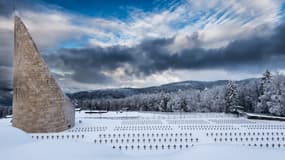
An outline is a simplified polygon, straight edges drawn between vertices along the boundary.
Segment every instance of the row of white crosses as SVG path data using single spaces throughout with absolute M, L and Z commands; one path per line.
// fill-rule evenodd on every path
M 113 137 L 114 138 L 119 137 L 117 138 L 124 137 L 174 137 L 174 136 L 176 137 L 181 136 L 179 137 L 185 136 L 183 137 L 192 136 L 192 133 L 184 132 L 186 133 L 134 133 L 130 134 L 132 133 L 114 134 L 99 134 L 99 138 L 109 138 Z
M 94 143 L 112 143 L 136 143 L 140 144 L 141 143 L 160 143 L 158 144 L 165 143 L 179 142 L 182 143 L 197 142 L 200 140 L 197 138 L 183 138 L 179 137 L 181 138 L 130 138 L 122 139 L 124 138 L 118 139 L 120 138 L 112 139 L 113 138 L 107 139 L 109 138 L 103 139 L 94 139 Z
M 197 124 L 209 124 L 209 122 L 204 120 L 194 119 L 183 119 L 181 120 L 168 120 L 166 121 L 170 124 L 192 124 L 190 125 Z
M 249 146 L 262 147 L 285 147 L 285 136 L 283 132 L 233 132 L 227 133 L 229 132 L 222 133 L 224 132 L 217 133 L 219 132 L 214 133 L 212 132 L 210 133 L 206 133 L 206 136 L 212 137 L 215 143 L 216 142 L 220 142 L 225 143 L 223 142 L 235 143 Z
M 237 130 L 240 128 L 233 125 L 182 125 L 178 127 L 182 130 Z
M 107 127 L 82 127 L 78 128 L 75 128 L 67 131 L 70 132 L 91 132 L 106 131 L 107 129 Z
M 208 120 L 208 121 L 218 124 L 255 124 L 256 122 L 244 119 L 212 119 Z
M 116 149 L 117 148 L 121 150 L 123 149 L 128 150 L 128 149 L 132 150 L 136 149 L 137 150 L 151 150 L 156 149 L 154 150 L 162 149 L 160 150 L 169 149 L 180 149 L 192 147 L 195 145 L 193 144 L 174 144 L 162 145 L 164 144 L 160 145 L 156 144 L 157 145 L 153 145 L 149 144 L 151 145 L 125 145 L 113 146 L 113 149 Z
M 278 124 L 280 125 L 276 124 L 259 124 L 257 125 L 242 125 L 242 127 L 244 127 L 248 129 L 278 129 L 276 130 L 282 129 L 284 130 L 285 129 L 285 125 Z
M 143 120 L 124 120 L 120 123 L 123 125 L 147 125 L 151 124 L 152 125 L 156 125 L 163 124 L 161 120 L 145 120 L 141 119 Z
M 152 131 L 157 130 L 172 130 L 172 127 L 168 125 L 139 125 L 137 126 L 116 126 L 114 129 L 114 131 L 131 131 L 146 130 Z
M 80 134 L 73 135 L 75 134 L 56 134 L 54 135 L 34 135 L 30 136 L 34 139 L 39 140 L 55 140 L 70 139 L 81 139 L 85 138 L 85 135 L 83 134 L 78 135 Z
M 218 135 L 223 136 L 223 135 L 226 136 L 251 136 L 251 135 L 256 136 L 267 136 L 265 135 L 270 136 L 270 135 L 272 136 L 277 135 L 275 136 L 280 136 L 281 134 L 281 136 L 285 135 L 285 133 L 281 132 L 223 132 L 225 133 L 221 132 L 214 132 L 208 133 L 207 131 L 206 135 L 209 136 L 209 135 L 212 136 L 220 136 Z

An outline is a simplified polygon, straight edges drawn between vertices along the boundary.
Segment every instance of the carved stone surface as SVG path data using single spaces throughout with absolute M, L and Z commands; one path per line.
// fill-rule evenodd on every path
M 13 126 L 28 132 L 33 133 L 59 132 L 74 126 L 75 116 L 74 107 L 69 100 L 61 90 L 57 83 L 53 78 L 47 66 L 41 56 L 34 42 L 27 29 L 19 17 L 15 17 L 14 36 L 14 80 L 13 85 L 14 89 L 13 100 Z

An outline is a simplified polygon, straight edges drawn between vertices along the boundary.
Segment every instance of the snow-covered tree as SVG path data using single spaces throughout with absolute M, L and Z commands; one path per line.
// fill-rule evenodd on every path
M 155 111 L 165 111 L 206 112 L 230 112 L 235 106 L 239 105 L 244 107 L 245 111 L 252 112 L 264 113 L 281 116 L 285 116 L 285 76 L 281 74 L 273 75 L 268 71 L 265 71 L 261 80 L 257 79 L 253 79 L 245 80 L 237 85 L 230 81 L 226 86 L 218 85 L 204 89 L 195 89 L 177 90 L 173 90 L 165 92 L 162 89 L 161 92 L 148 92 L 137 94 L 128 94 L 124 96 L 112 96 L 105 98 L 90 96 L 79 96 L 78 98 L 74 98 L 73 101 L 75 103 L 83 109 L 98 109 L 119 110 L 124 107 L 126 107 L 130 110 Z
M 169 111 L 169 104 L 168 104 L 170 100 L 170 98 L 169 94 L 162 92 L 160 96 L 160 110 L 163 111 Z
M 260 84 L 261 84 L 259 80 L 254 79 L 248 83 L 243 85 L 239 85 L 239 100 L 240 98 L 239 104 L 244 107 L 244 111 L 249 112 L 254 112 L 254 111 L 256 107 L 258 102 L 258 98 L 261 94 Z
M 210 102 L 210 110 L 213 112 L 220 112 L 224 111 L 225 105 L 225 92 L 224 87 L 214 87 L 214 88 L 207 90 L 208 94 L 210 97 L 209 96 Z
M 186 98 L 183 94 L 181 97 L 180 95 L 180 103 L 179 104 L 181 109 L 179 110 L 183 111 L 187 111 L 187 103 Z
M 259 113 L 268 113 L 269 111 L 269 106 L 271 103 L 270 101 L 272 96 L 274 95 L 274 90 L 272 81 L 272 77 L 271 73 L 267 70 L 266 70 L 261 79 L 261 88 L 262 92 L 258 99 L 258 103 L 255 111 Z
M 194 112 L 198 110 L 199 106 L 200 101 L 199 103 L 198 100 L 200 100 L 200 91 L 194 90 L 190 90 L 192 91 L 184 91 L 184 93 L 186 97 L 186 110 L 189 112 Z
M 272 91 L 271 90 L 272 96 L 271 94 L 270 99 L 267 103 L 269 109 L 269 113 L 274 114 L 272 115 L 283 116 L 285 115 L 284 104 L 285 92 L 284 81 L 285 79 L 284 77 L 285 76 L 278 73 L 273 77 L 272 81 L 272 85 L 274 86 L 271 87 Z
M 227 113 L 233 111 L 238 104 L 239 100 L 237 87 L 235 83 L 233 81 L 229 81 L 229 82 L 226 87 L 225 90 L 225 112 Z

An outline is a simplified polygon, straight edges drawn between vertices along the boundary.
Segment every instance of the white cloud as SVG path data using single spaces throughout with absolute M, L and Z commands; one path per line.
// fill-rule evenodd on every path
M 222 70 L 168 70 L 161 73 L 156 73 L 149 76 L 143 77 L 138 77 L 130 75 L 113 75 L 109 73 L 106 74 L 110 76 L 117 81 L 117 83 L 100 85 L 102 84 L 90 84 L 77 82 L 69 78 L 65 78 L 60 80 L 58 80 L 61 86 L 68 92 L 72 92 L 82 90 L 106 89 L 107 88 L 116 88 L 133 87 L 137 88 L 155 86 L 163 84 L 191 80 L 204 81 L 227 80 L 240 80 L 248 78 L 260 77 L 262 75 L 258 73 L 251 73 L 233 72 L 229 73 L 228 71 Z
M 168 70 L 158 74 L 153 74 L 149 76 L 145 77 L 139 77 L 128 75 L 123 76 L 117 75 L 111 75 L 111 77 L 118 81 L 112 84 L 103 84 L 105 85 L 99 84 L 95 84 L 81 83 L 73 80 L 68 77 L 63 78 L 61 77 L 57 77 L 58 81 L 59 82 L 61 87 L 67 92 L 73 92 L 81 90 L 92 90 L 96 89 L 117 88 L 132 87 L 136 88 L 147 87 L 159 85 L 172 82 L 177 82 L 181 80 L 174 72 Z M 110 75 L 110 72 L 105 74 Z
M 19 14 L 30 31 L 40 50 L 48 50 L 60 47 L 62 42 L 72 40 L 77 41 L 84 40 L 81 47 L 98 45 L 103 47 L 115 45 L 119 45 L 132 46 L 138 44 L 143 40 L 147 38 L 167 38 L 175 36 L 174 43 L 169 49 L 176 52 L 186 48 L 200 46 L 200 47 L 213 48 L 224 46 L 235 39 L 244 38 L 260 32 L 264 26 L 270 29 L 275 27 L 280 21 L 280 9 L 282 1 L 274 0 L 260 0 L 256 1 L 240 0 L 229 0 L 225 1 L 219 0 L 190 0 L 184 4 L 178 5 L 168 10 L 166 9 L 149 13 L 145 13 L 137 11 L 130 13 L 130 18 L 126 20 L 112 19 L 107 19 L 92 17 L 85 17 L 78 15 L 67 13 L 51 8 L 43 12 L 21 11 Z M 197 80 L 207 79 L 208 80 L 235 78 L 243 77 L 244 78 L 255 76 L 254 74 L 235 74 L 234 76 L 222 70 L 210 71 L 164 71 L 166 72 L 151 75 L 143 79 L 133 76 L 125 75 L 123 71 L 119 69 L 109 74 L 118 80 L 118 86 L 137 86 L 154 85 L 171 82 L 190 79 Z M 0 32 L 13 32 L 13 18 L 0 17 Z M 0 55 L 12 50 L 10 45 L 5 45 L 1 42 Z M 0 38 L 1 41 L 13 41 L 11 37 L 6 39 Z M 72 85 L 76 84 L 73 81 Z M 93 86 L 98 88 L 98 85 Z
M 196 12 L 197 13 L 202 12 L 202 15 L 197 22 L 195 22 L 194 26 L 189 25 L 178 32 L 184 35 L 188 33 L 192 30 L 196 30 L 200 37 L 200 39 L 203 43 L 203 47 L 214 48 L 224 46 L 235 39 L 244 38 L 253 34 L 257 34 L 255 30 L 263 26 L 275 27 L 279 22 L 281 18 L 279 14 L 281 5 L 281 1 L 267 0 L 258 1 L 236 0 L 230 0 L 226 1 L 216 0 L 210 2 L 208 1 L 199 1 L 189 0 L 190 7 L 191 6 L 189 10 L 194 10 L 194 16 Z
M 124 21 L 117 19 L 109 19 L 86 17 L 59 11 L 55 9 L 50 9 L 46 12 L 41 12 L 23 11 L 19 13 L 22 18 L 25 22 L 37 42 L 41 48 L 47 48 L 66 40 L 74 39 L 74 41 L 78 40 L 83 36 L 87 36 L 88 45 L 98 45 L 102 46 L 119 45 L 125 45 L 129 46 L 137 44 L 146 38 L 168 38 L 176 35 L 178 40 L 176 40 L 178 47 L 183 41 L 183 37 L 191 36 L 195 31 L 199 35 L 204 47 L 220 47 L 235 39 L 246 36 L 255 31 L 256 28 L 263 25 L 273 26 L 280 21 L 280 13 L 281 1 L 273 0 L 248 1 L 246 0 L 230 0 L 226 1 L 216 0 L 211 1 L 205 0 L 195 1 L 197 0 L 190 0 L 182 5 L 177 5 L 170 10 L 167 9 L 151 13 L 135 12 L 130 12 L 130 18 Z M 12 30 L 12 26 L 13 20 L 1 17 L 0 29 L 8 29 Z

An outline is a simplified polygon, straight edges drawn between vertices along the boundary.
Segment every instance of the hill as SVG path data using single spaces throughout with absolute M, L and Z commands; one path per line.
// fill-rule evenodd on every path
M 185 81 L 166 84 L 161 85 L 159 86 L 155 86 L 143 88 L 127 88 L 107 89 L 101 90 L 85 91 L 77 92 L 69 94 L 67 95 L 72 99 L 90 99 L 109 98 L 123 98 L 134 95 L 141 94 L 153 94 L 162 92 L 166 93 L 170 93 L 175 92 L 187 90 L 203 90 L 207 88 L 212 88 L 218 86 L 223 86 L 227 84 L 229 80 L 219 80 L 217 81 Z M 259 79 L 253 78 L 252 79 L 248 79 L 237 81 L 236 80 L 236 84 L 241 85 L 245 85 L 253 81 L 257 80 Z

